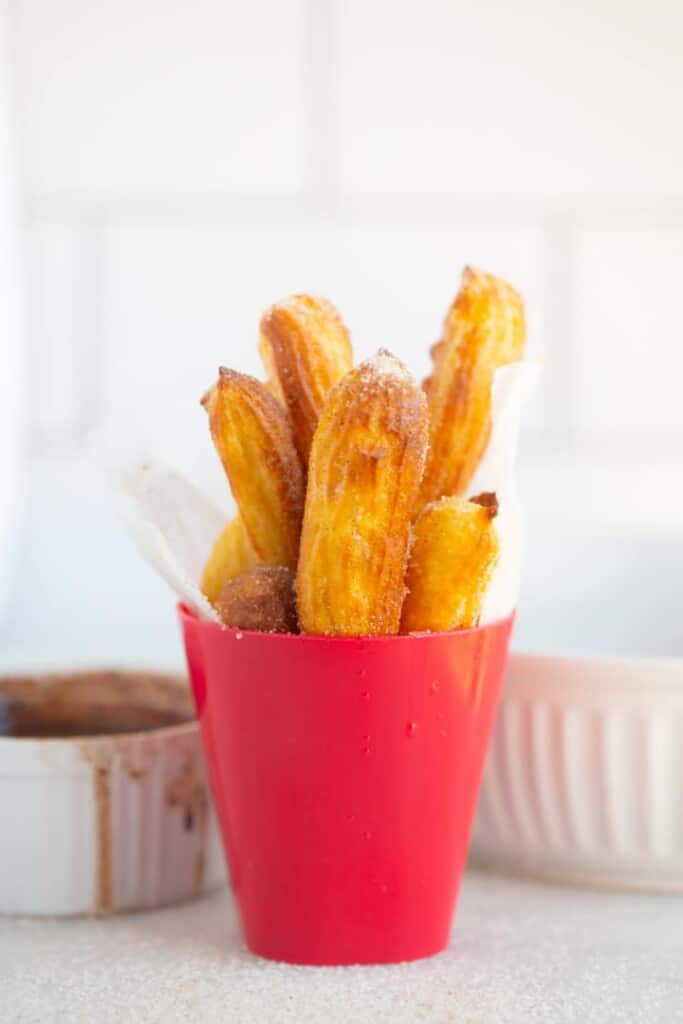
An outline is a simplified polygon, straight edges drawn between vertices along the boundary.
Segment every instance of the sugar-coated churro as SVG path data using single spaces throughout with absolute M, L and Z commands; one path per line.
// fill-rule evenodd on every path
M 402 363 L 382 350 L 377 356 L 348 373 L 332 390 L 313 440 L 310 457 L 307 495 L 298 572 L 298 603 L 300 624 L 304 633 L 366 635 L 398 633 L 412 514 L 422 475 L 427 445 L 427 411 L 426 398 Z

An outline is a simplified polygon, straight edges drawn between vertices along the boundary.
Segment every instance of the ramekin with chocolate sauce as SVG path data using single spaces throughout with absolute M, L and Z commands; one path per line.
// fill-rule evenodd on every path
M 185 900 L 217 886 L 224 880 L 224 867 L 206 775 L 198 728 L 188 688 L 183 677 L 146 672 L 95 671 L 56 675 L 0 677 L 0 913 L 67 915 L 145 909 Z

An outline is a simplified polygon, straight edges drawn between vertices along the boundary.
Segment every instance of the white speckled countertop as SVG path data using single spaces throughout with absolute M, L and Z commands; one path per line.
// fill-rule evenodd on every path
M 357 968 L 301 968 L 267 962 L 251 956 L 242 945 L 230 896 L 224 889 L 193 904 L 161 911 L 102 920 L 0 919 L 0 1018 L 4 1024 L 33 1024 L 185 1022 L 244 1024 L 366 1022 L 456 1024 L 579 1024 L 675 1024 L 683 1021 L 683 898 L 583 891 L 548 887 L 471 872 L 464 883 L 451 949 L 432 960 L 389 967 Z

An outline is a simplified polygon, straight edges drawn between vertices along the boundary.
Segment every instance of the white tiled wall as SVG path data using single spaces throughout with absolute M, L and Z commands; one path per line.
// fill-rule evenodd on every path
M 683 35 L 683 8 L 674 0 L 618 4 L 589 0 L 565 4 L 543 0 L 488 0 L 477 4 L 444 0 L 423 0 L 418 6 L 410 0 L 339 0 L 340 47 L 341 179 L 344 190 L 378 193 L 435 192 L 470 197 L 524 197 L 534 200 L 567 195 L 595 194 L 607 196 L 679 192 L 683 140 L 674 127 L 680 120 L 681 87 L 680 42 Z
M 663 223 L 656 227 L 613 226 L 609 228 L 584 228 L 577 233 L 576 343 L 577 347 L 577 426 L 583 438 L 607 437 L 617 444 L 646 446 L 655 452 L 683 450 L 683 415 L 680 384 L 683 377 L 683 322 L 681 318 L 683 259 L 683 228 Z
M 108 194 L 126 191 L 289 193 L 303 188 L 307 144 L 302 70 L 302 3 L 298 0 L 251 0 L 247 3 L 204 0 L 189 4 L 156 0 L 122 0 L 91 3 L 86 0 L 20 0 L 18 7 L 18 68 L 27 189 L 42 194 Z
M 531 349 L 539 354 L 543 297 L 543 236 L 537 228 L 494 228 L 485 224 L 415 224 L 398 219 L 393 223 L 378 224 L 333 222 L 319 224 L 115 225 L 108 231 L 106 269 L 106 319 L 109 338 L 108 413 L 116 415 L 123 401 L 141 405 L 151 382 L 166 396 L 201 395 L 219 362 L 242 366 L 246 371 L 261 374 L 256 344 L 259 315 L 269 302 L 293 290 L 305 289 L 333 296 L 352 331 L 357 354 L 364 358 L 381 345 L 391 348 L 423 375 L 428 368 L 428 345 L 436 339 L 462 265 L 468 260 L 495 270 L 519 283 L 530 305 Z
M 270 301 L 291 291 L 307 289 L 334 296 L 353 334 L 357 356 L 367 357 L 379 346 L 387 346 L 407 361 L 421 377 L 428 371 L 428 346 L 438 336 L 441 320 L 463 263 L 469 259 L 518 281 L 530 303 L 530 351 L 539 355 L 543 298 L 543 234 L 536 228 L 493 228 L 489 225 L 427 224 L 398 220 L 393 223 L 238 224 L 174 224 L 133 225 L 120 222 L 109 230 L 106 243 L 104 315 L 108 340 L 104 380 L 102 418 L 110 437 L 144 431 L 148 447 L 166 453 L 191 473 L 196 482 L 215 491 L 217 485 L 209 470 L 217 461 L 207 440 L 205 418 L 198 402 L 220 364 L 234 365 L 261 376 L 256 340 L 259 315 Z M 531 414 L 538 420 L 541 410 L 539 402 Z
M 676 531 L 682 491 L 683 404 L 678 399 L 683 343 L 678 291 L 683 269 L 682 6 L 675 0 L 576 3 L 373 0 L 201 0 L 197 3 L 13 0 L 16 94 L 29 246 L 29 345 L 36 389 L 30 410 L 32 471 L 24 565 L 10 622 L 21 633 L 32 614 L 58 628 L 72 618 L 88 571 L 71 569 L 73 524 L 95 537 L 86 559 L 112 580 L 110 603 L 101 587 L 86 588 L 91 629 L 167 631 L 168 605 L 134 557 L 124 556 L 104 484 L 92 474 L 85 451 L 99 430 L 147 432 L 201 475 L 211 455 L 197 408 L 197 434 L 186 433 L 187 415 L 221 361 L 258 373 L 255 338 L 259 313 L 267 303 L 293 289 L 319 290 L 339 303 L 362 355 L 381 344 L 394 349 L 420 374 L 465 261 L 488 268 L 517 283 L 528 301 L 531 354 L 544 361 L 543 386 L 528 415 L 523 479 L 530 511 L 529 608 L 545 601 L 544 571 L 562 536 Z M 579 588 L 586 569 L 573 557 L 564 571 Z M 653 505 L 642 498 L 642 483 L 670 500 Z M 37 587 L 47 595 L 39 608 L 30 601 Z

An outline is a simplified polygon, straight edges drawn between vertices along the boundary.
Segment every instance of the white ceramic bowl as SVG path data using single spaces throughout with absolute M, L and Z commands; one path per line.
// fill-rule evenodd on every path
M 198 722 L 191 722 L 138 732 L 69 739 L 0 737 L 0 804 L 2 819 L 0 838 L 0 912 L 59 915 L 112 912 L 153 907 L 184 900 L 209 890 L 224 880 L 223 859 L 205 772 Z M 159 676 L 183 687 L 187 685 L 181 677 Z M 131 673 L 119 673 L 121 680 Z
M 475 863 L 497 869 L 571 883 L 683 892 L 683 659 L 576 658 L 513 654 L 484 777 L 473 837 L 472 856 Z

